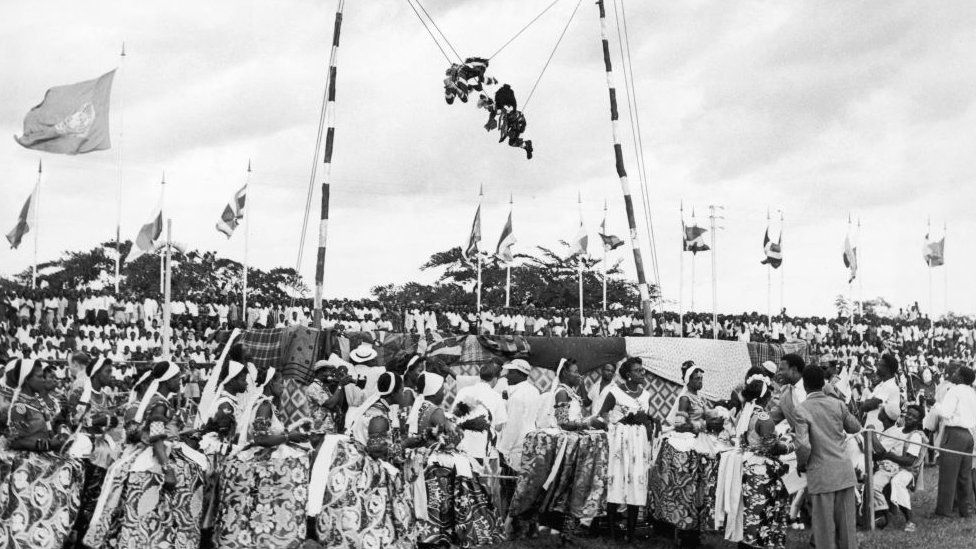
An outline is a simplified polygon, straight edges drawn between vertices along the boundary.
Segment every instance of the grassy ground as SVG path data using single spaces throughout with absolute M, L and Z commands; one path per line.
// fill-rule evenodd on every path
M 904 521 L 899 512 L 887 529 L 871 532 L 859 532 L 860 549 L 976 549 L 976 519 L 949 519 L 932 517 L 935 505 L 937 475 L 937 468 L 928 468 L 925 472 L 925 490 L 918 490 L 913 497 L 914 517 L 918 531 L 910 534 L 903 531 Z M 513 542 L 497 545 L 492 549 L 556 549 L 560 547 L 558 538 L 541 536 L 530 542 Z M 594 549 L 621 549 L 626 546 L 601 539 L 581 539 L 578 546 Z M 792 549 L 803 549 L 807 547 L 810 535 L 808 531 L 798 532 L 790 531 L 787 548 Z M 677 546 L 673 542 L 659 538 L 651 538 L 632 545 L 644 549 L 669 548 Z M 736 545 L 725 541 L 717 536 L 705 536 L 704 547 L 716 549 L 735 549 Z

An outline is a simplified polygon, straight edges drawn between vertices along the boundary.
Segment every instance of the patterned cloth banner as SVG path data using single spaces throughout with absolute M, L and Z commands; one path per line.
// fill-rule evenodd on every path
M 669 381 L 683 385 L 681 370 L 681 364 L 690 359 L 704 370 L 704 383 L 701 395 L 709 399 L 715 400 L 728 398 L 733 388 L 744 380 L 745 374 L 752 365 L 748 345 L 744 342 L 698 339 L 646 337 L 625 337 L 627 355 L 641 358 L 644 366 L 648 371 Z
M 251 361 L 259 368 L 264 369 L 271 367 L 277 368 L 281 366 L 282 346 L 282 329 L 258 329 L 244 331 L 241 340 L 247 353 L 251 357 Z
M 328 356 L 328 343 L 330 334 L 328 330 L 321 331 L 302 326 L 293 326 L 282 330 L 281 339 L 281 361 L 280 370 L 284 378 L 295 380 L 301 384 L 306 385 L 312 381 L 313 375 L 313 365 L 319 358 Z
M 810 361 L 809 349 L 806 342 L 802 340 L 795 340 L 781 344 L 753 343 L 748 343 L 748 347 L 751 361 L 753 366 L 760 366 L 767 361 L 772 361 L 778 363 L 785 354 L 799 354 L 808 365 Z

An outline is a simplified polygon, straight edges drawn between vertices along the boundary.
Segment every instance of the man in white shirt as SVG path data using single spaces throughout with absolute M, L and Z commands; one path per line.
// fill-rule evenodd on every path
M 882 380 L 873 390 L 870 397 L 861 406 L 862 411 L 866 413 L 864 425 L 879 431 L 884 431 L 879 415 L 882 409 L 886 415 L 892 422 L 899 418 L 901 409 L 901 393 L 896 381 L 898 369 L 898 361 L 893 355 L 887 354 L 881 357 L 877 370 L 878 376 Z
M 507 423 L 507 413 L 505 401 L 494 388 L 498 381 L 501 369 L 497 364 L 489 363 L 481 366 L 479 379 L 476 383 L 459 389 L 455 399 L 454 412 L 463 426 L 465 421 L 479 417 L 484 417 L 489 420 L 490 428 L 486 431 L 464 429 L 464 439 L 457 445 L 459 450 L 482 462 L 494 454 L 496 434 Z
M 507 402 L 507 414 L 508 420 L 500 432 L 497 447 L 510 471 L 517 474 L 521 467 L 522 459 L 522 445 L 526 434 L 535 428 L 535 421 L 541 401 L 541 393 L 528 378 L 532 367 L 523 359 L 515 359 L 505 365 L 504 370 L 508 383 L 507 389 L 503 397 Z
M 955 385 L 949 388 L 942 403 L 940 414 L 945 434 L 940 446 L 947 449 L 972 455 L 974 448 L 973 429 L 976 429 L 976 391 L 973 387 L 976 376 L 971 368 L 962 365 L 955 371 L 951 380 Z M 940 457 L 937 504 L 935 514 L 939 516 L 952 516 L 953 509 L 958 508 L 960 516 L 964 518 L 971 516 L 974 504 L 974 497 L 972 481 L 972 457 L 943 452 Z
M 603 405 L 607 395 L 613 386 L 613 380 L 616 374 L 616 366 L 611 363 L 606 363 L 600 369 L 600 379 L 591 385 L 587 393 L 587 397 L 590 404 L 590 415 L 597 415 L 602 411 Z

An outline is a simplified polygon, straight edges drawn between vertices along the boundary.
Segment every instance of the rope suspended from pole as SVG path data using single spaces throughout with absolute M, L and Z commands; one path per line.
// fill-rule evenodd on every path
M 645 335 L 650 336 L 653 323 L 648 283 L 645 274 L 633 203 L 624 162 L 622 147 L 617 131 L 618 121 L 618 113 L 615 87 L 613 77 L 610 49 L 606 25 L 606 16 L 604 0 L 596 0 L 599 12 L 602 48 L 609 95 L 611 122 L 616 171 L 619 178 L 622 190 L 635 263 L 635 267 L 645 321 Z
M 540 74 L 533 86 L 523 105 L 522 111 L 525 112 L 532 97 L 551 62 L 567 31 L 577 12 L 581 4 L 582 0 L 579 0 L 562 31 Z
M 420 0 L 414 0 L 437 31 L 443 39 L 449 48 L 454 54 L 458 59 L 458 61 L 463 63 L 463 59 L 443 32 L 436 23 L 432 16 L 426 10 Z
M 426 21 L 410 0 L 406 0 L 408 4 L 414 12 L 418 19 L 422 24 L 435 44 L 449 64 L 454 62 L 446 52 L 435 35 L 434 35 Z
M 496 56 L 515 40 L 555 5 L 561 0 L 554 0 L 512 37 L 488 58 L 490 60 Z

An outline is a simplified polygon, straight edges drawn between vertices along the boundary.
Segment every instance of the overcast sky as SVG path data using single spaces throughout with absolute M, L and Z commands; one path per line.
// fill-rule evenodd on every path
M 784 302 L 790 313 L 830 313 L 835 296 L 848 288 L 841 257 L 849 213 L 860 219 L 861 281 L 864 297 L 883 296 L 900 306 L 916 301 L 929 310 L 929 274 L 921 257 L 927 219 L 948 224 L 947 269 L 934 270 L 934 310 L 945 310 L 945 276 L 952 311 L 976 313 L 973 205 L 976 201 L 976 65 L 976 3 L 965 1 L 766 2 L 626 0 L 626 7 L 663 296 L 677 305 L 681 267 L 679 203 L 704 223 L 708 204 L 725 205 L 717 247 L 720 311 L 766 311 L 767 287 L 761 246 L 767 208 L 785 212 Z M 7 233 L 34 183 L 38 157 L 44 155 L 39 252 L 41 261 L 114 237 L 120 145 L 124 156 L 122 236 L 131 239 L 157 206 L 161 174 L 166 171 L 166 206 L 178 240 L 237 259 L 243 255 L 243 233 L 229 241 L 213 228 L 217 216 L 244 179 L 248 159 L 254 164 L 249 199 L 251 262 L 263 268 L 295 264 L 332 34 L 336 1 L 33 2 L 5 6 L 0 21 L 0 135 L 21 134 L 23 117 L 49 87 L 95 78 L 117 66 L 123 40 L 129 53 L 112 90 L 113 150 L 72 157 L 36 153 L 0 139 L 0 228 Z M 605 199 L 610 203 L 609 231 L 626 237 L 621 189 L 614 168 L 597 7 L 584 0 L 525 112 L 536 157 L 530 161 L 483 130 L 485 113 L 471 105 L 443 103 L 444 59 L 405 1 L 392 0 L 347 1 L 340 49 L 333 195 L 326 272 L 326 296 L 365 297 L 374 284 L 434 279 L 418 268 L 430 254 L 466 241 L 480 186 L 484 184 L 483 243 L 494 248 L 514 194 L 517 251 L 573 237 L 578 222 L 577 193 L 582 193 L 584 218 L 594 243 Z M 426 0 L 425 5 L 461 55 L 491 55 L 551 0 Z M 512 85 L 523 104 L 577 2 L 564 0 L 491 61 L 490 73 Z M 636 203 L 642 202 L 611 1 L 608 5 L 626 159 Z M 711 310 L 711 253 L 696 259 L 695 308 Z M 10 274 L 31 265 L 31 240 L 16 250 L 0 249 L 0 273 Z M 302 273 L 313 282 L 318 197 L 316 193 Z M 684 304 L 689 306 L 691 255 L 685 260 Z M 613 253 L 633 273 L 633 260 L 626 246 Z M 773 309 L 779 306 L 780 272 L 774 274 Z

